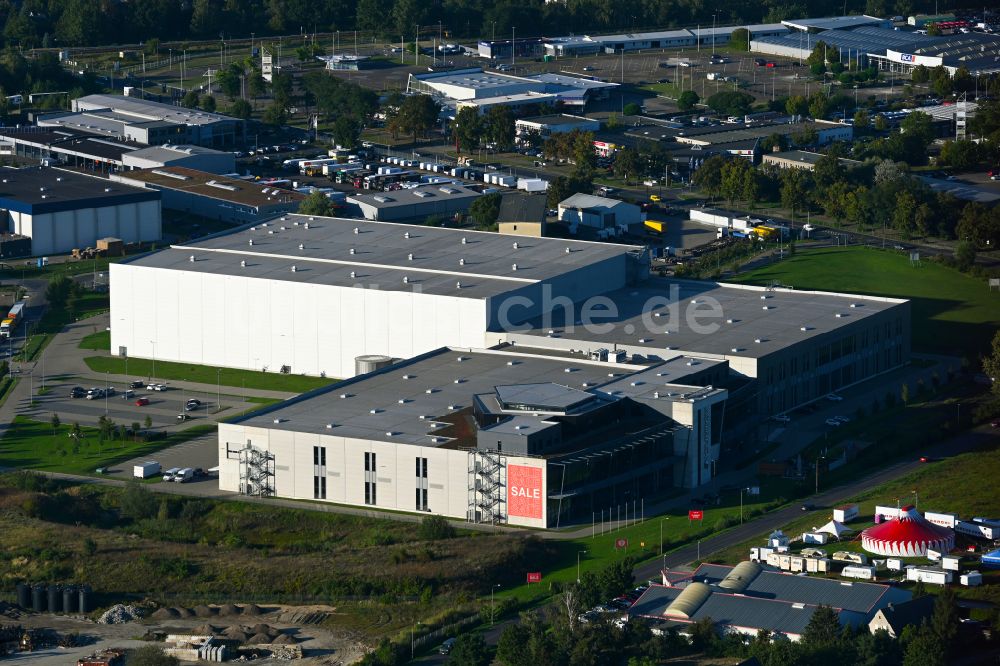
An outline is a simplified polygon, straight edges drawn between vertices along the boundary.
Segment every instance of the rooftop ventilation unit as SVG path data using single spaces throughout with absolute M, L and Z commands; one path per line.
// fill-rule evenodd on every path
M 518 270 L 518 266 L 515 262 L 515 264 L 512 264 L 512 271 L 516 271 Z
M 410 236 L 409 232 L 404 232 L 404 235 L 403 235 L 405 239 L 409 239 L 410 237 Z
M 335 424 L 333 423 L 329 423 L 325 425 L 327 429 L 333 429 L 335 426 Z
M 645 343 L 652 342 L 652 338 L 640 338 L 639 341 L 641 343 Z
M 836 313 L 835 316 L 837 318 L 843 318 L 848 316 L 842 313 Z
M 245 268 L 246 266 L 246 261 L 241 259 L 240 266 Z
M 404 284 L 408 284 L 409 282 L 408 276 L 404 276 L 403 278 L 403 282 Z
M 460 384 L 465 383 L 466 380 L 463 378 L 456 378 L 453 383 L 456 384 Z
M 348 394 L 344 393 L 343 393 L 339 395 L 340 400 L 341 399 L 346 399 L 350 396 Z
M 178 180 L 186 181 L 191 179 L 191 177 L 184 175 L 171 172 L 160 169 L 153 169 L 152 172 L 154 174 Z
M 282 423 L 285 419 L 283 419 L 279 417 L 280 418 L 274 418 L 273 421 L 274 424 L 278 424 Z
M 383 411 L 377 408 L 374 408 L 370 410 L 370 414 L 377 414 Z
M 195 262 L 196 261 L 196 257 L 194 255 L 190 255 L 189 257 L 189 261 L 191 262 Z
M 568 254 L 570 254 L 572 251 L 570 247 L 566 247 L 565 249 L 565 253 Z
M 402 374 L 402 379 L 406 380 L 414 378 L 413 377 L 413 375 L 408 374 L 404 374 L 403 376 Z
M 773 306 L 764 305 L 763 307 L 762 305 L 762 310 L 768 310 L 773 309 Z
M 807 331 L 813 330 L 813 327 L 807 326 L 802 326 L 801 328 L 800 326 L 800 331 L 806 332 Z
M 762 343 L 762 339 L 760 338 L 755 338 L 754 341 L 755 344 L 760 344 Z
M 356 252 L 355 248 L 350 248 L 349 250 L 349 254 L 351 255 L 355 255 L 356 253 Z
M 307 222 L 303 224 L 304 228 L 308 230 L 310 227 L 309 223 Z
M 298 247 L 299 250 L 304 250 L 304 244 L 299 244 Z
M 292 265 L 291 268 L 291 272 L 297 272 L 297 268 L 296 265 Z
M 350 274 L 350 278 L 352 279 L 356 278 L 356 273 L 355 271 L 351 271 Z
M 464 266 L 465 264 L 465 260 L 464 258 L 460 258 L 459 263 L 460 266 Z
M 427 394 L 431 394 L 436 393 L 440 390 L 436 388 L 429 388 L 425 390 L 426 395 Z
M 249 239 L 248 241 L 248 245 L 252 246 L 254 245 L 254 241 L 253 239 Z
M 467 244 L 467 238 L 465 237 L 464 236 L 461 240 L 462 245 Z M 5 180 L 4 182 L 6 182 Z
M 413 261 L 414 257 L 415 256 L 411 253 L 409 253 L 407 257 L 407 258 L 409 261 Z
M 516 242 L 515 241 L 512 245 L 512 248 L 516 250 L 517 249 L 519 248 L 519 244 Z
M 459 409 L 459 405 L 451 404 L 450 404 L 446 407 L 451 411 L 455 411 Z
M 514 366 L 519 364 L 521 362 L 517 361 L 511 360 L 507 362 L 508 367 L 509 366 Z
M 206 185 L 215 188 L 233 192 L 238 191 L 240 188 L 234 185 L 223 183 L 218 182 L 214 180 L 209 180 L 211 181 L 206 182 Z
M 459 280 L 459 282 L 456 282 L 456 289 L 462 289 L 462 284 Z
M 415 191 L 414 190 L 413 195 L 421 198 L 428 198 L 433 196 L 434 195 L 430 192 L 424 191 Z
M 360 231 L 358 227 L 354 227 L 353 229 L 353 233 L 356 235 L 360 233 Z

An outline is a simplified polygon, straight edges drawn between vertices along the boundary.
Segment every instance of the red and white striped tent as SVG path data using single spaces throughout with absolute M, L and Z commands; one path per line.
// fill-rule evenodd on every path
M 945 554 L 954 547 L 954 530 L 931 523 L 922 517 L 913 506 L 906 506 L 901 509 L 898 517 L 866 529 L 862 533 L 862 546 L 866 551 L 878 555 L 894 557 L 917 557 L 926 556 L 929 548 Z

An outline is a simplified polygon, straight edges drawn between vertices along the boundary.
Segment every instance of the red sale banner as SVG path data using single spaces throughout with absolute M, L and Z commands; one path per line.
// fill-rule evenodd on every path
M 543 514 L 542 495 L 542 468 L 519 465 L 508 465 L 507 471 L 508 491 L 507 505 L 508 515 L 527 518 L 541 519 Z
M 704 514 L 702 510 L 689 510 L 689 520 L 703 520 Z
M 527 583 L 537 583 L 541 582 L 542 578 L 541 572 L 527 572 Z

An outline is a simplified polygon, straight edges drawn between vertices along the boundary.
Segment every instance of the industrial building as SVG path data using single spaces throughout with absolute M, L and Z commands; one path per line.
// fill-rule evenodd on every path
M 177 166 L 130 171 L 110 176 L 113 181 L 157 191 L 161 193 L 164 208 L 198 215 L 202 217 L 238 224 L 252 223 L 296 210 L 307 196 L 301 193 L 248 180 L 239 179 Z
M 544 140 L 554 134 L 571 132 L 575 130 L 597 132 L 601 126 L 599 120 L 566 114 L 550 114 L 550 115 L 516 119 L 515 124 L 516 135 L 519 141 L 523 141 L 529 136 L 533 136 L 539 139 Z
M 134 150 L 137 146 L 119 140 L 102 138 L 82 132 L 59 128 L 25 126 L 19 127 L 0 128 L 0 155 L 25 158 L 40 163 L 60 164 L 105 173 L 121 169 L 124 165 L 124 155 Z
M 354 358 L 366 354 L 381 354 L 406 359 L 443 346 L 484 347 L 488 333 L 541 314 L 553 297 L 575 301 L 641 281 L 648 275 L 649 253 L 642 247 L 541 238 L 515 238 L 493 233 L 335 218 L 314 218 L 290 216 L 111 265 L 111 348 L 127 350 L 128 355 L 215 366 L 346 377 L 354 373 Z
M 480 191 L 458 184 L 448 184 L 419 186 L 414 188 L 374 193 L 358 193 L 347 196 L 346 202 L 358 208 L 364 219 L 378 221 L 422 221 L 432 216 L 449 217 L 459 212 L 466 212 L 474 200 L 482 195 Z
M 810 31 L 796 31 L 783 36 L 774 36 L 757 38 L 751 41 L 751 52 L 799 59 L 804 62 L 816 46 L 817 42 L 822 41 L 830 49 L 836 50 L 842 62 L 857 61 L 860 67 L 866 67 L 871 64 L 869 59 L 880 54 L 884 55 L 888 49 L 910 52 L 924 45 L 933 44 L 941 39 L 911 32 L 893 30 L 891 26 L 883 27 L 876 25 L 863 25 L 848 29 L 828 29 L 818 34 Z
M 215 113 L 123 96 L 96 94 L 73 99 L 72 111 L 43 114 L 36 119 L 39 127 L 60 127 L 90 134 L 119 139 L 143 145 L 176 144 L 189 144 L 219 148 L 231 147 L 245 140 L 245 125 L 242 120 Z
M 99 238 L 115 237 L 127 244 L 160 240 L 161 236 L 161 213 L 159 193 L 61 169 L 36 167 L 16 170 L 4 170 L 0 184 L 0 206 L 3 231 L 31 238 L 31 255 L 44 255 L 68 253 L 75 248 L 95 247 Z
M 846 15 L 834 17 L 809 18 L 794 20 L 783 20 L 781 23 L 791 29 L 797 31 L 815 34 L 832 30 L 852 29 L 862 27 L 874 27 L 892 29 L 892 21 L 888 19 L 864 15 Z
M 812 120 L 788 123 L 765 123 L 749 125 L 720 126 L 691 129 L 686 128 L 676 134 L 675 139 L 678 143 L 694 146 L 715 147 L 725 144 L 749 141 L 755 142 L 776 134 L 794 139 L 796 135 L 806 135 L 815 131 L 817 145 L 824 145 L 836 141 L 853 141 L 853 127 L 849 125 L 821 120 Z
M 152 146 L 131 151 L 123 155 L 123 166 L 128 169 L 151 169 L 172 166 L 182 167 L 217 174 L 233 173 L 235 169 L 235 153 L 227 151 L 221 151 L 194 145 L 165 145 Z
M 541 193 L 505 192 L 502 196 L 500 210 L 497 222 L 500 234 L 542 237 L 547 235 L 547 200 L 545 194 Z
M 558 215 L 559 221 L 569 226 L 570 233 L 576 233 L 579 227 L 589 228 L 596 231 L 621 229 L 625 230 L 634 225 L 641 225 L 645 220 L 645 215 L 637 205 L 616 199 L 580 193 L 576 193 L 558 204 Z
M 617 84 L 557 74 L 542 74 L 531 76 L 519 76 L 493 71 L 487 72 L 479 68 L 467 68 L 457 70 L 410 74 L 407 86 L 407 93 L 420 93 L 433 95 L 448 107 L 460 108 L 464 106 L 474 106 L 484 113 L 489 107 L 500 104 L 510 106 L 532 106 L 544 104 L 553 105 L 559 102 L 575 107 L 584 107 L 589 100 L 604 98 Z
M 298 498 L 401 511 L 432 513 L 476 522 L 546 528 L 625 504 L 634 512 L 637 504 L 677 486 L 685 486 L 717 455 L 726 390 L 671 384 L 659 375 L 694 376 L 664 363 L 649 367 L 535 354 L 448 347 L 393 364 L 389 358 L 360 357 L 359 365 L 376 364 L 376 370 L 219 426 L 219 489 L 249 494 Z M 634 384 L 647 387 L 640 391 L 622 390 Z
M 478 43 L 477 48 L 479 57 L 496 60 L 510 60 L 512 56 L 516 57 L 533 59 L 541 56 L 545 50 L 544 40 L 540 38 L 511 38 L 513 39 L 489 40 L 482 40 Z
M 878 611 L 910 600 L 912 593 L 894 586 L 863 582 L 846 583 L 832 579 L 802 576 L 768 570 L 757 562 L 742 562 L 734 567 L 703 563 L 692 573 L 664 572 L 664 581 L 669 584 L 651 586 L 628 611 L 631 616 L 665 621 L 681 629 L 705 618 L 711 618 L 720 630 L 754 636 L 762 628 L 792 641 L 799 640 L 820 604 L 833 607 L 841 624 L 855 628 L 866 627 Z
M 708 48 L 728 45 L 733 31 L 740 28 L 748 30 L 752 39 L 783 35 L 790 32 L 790 28 L 779 23 L 738 26 L 698 26 L 693 29 L 681 29 L 620 34 L 584 36 L 570 36 L 546 39 L 545 44 L 545 53 L 554 57 L 560 57 L 629 51 L 659 49 Z
M 746 399 L 733 418 L 763 420 L 908 363 L 910 358 L 910 302 L 889 298 L 705 282 L 652 278 L 643 284 L 605 293 L 611 305 L 599 313 L 598 326 L 581 325 L 582 304 L 566 304 L 487 340 L 492 344 L 504 343 L 587 354 L 602 348 L 623 351 L 628 357 L 658 361 L 679 354 L 727 362 L 735 378 L 750 380 L 738 396 Z
M 822 158 L 823 154 L 814 152 L 797 150 L 768 153 L 763 155 L 762 160 L 763 164 L 771 164 L 783 168 L 796 168 L 813 171 L 817 162 Z M 848 169 L 863 165 L 861 161 L 845 158 L 838 158 L 838 163 L 843 167 Z

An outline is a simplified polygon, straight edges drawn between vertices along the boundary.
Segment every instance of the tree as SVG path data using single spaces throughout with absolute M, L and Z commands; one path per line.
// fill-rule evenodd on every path
M 692 90 L 687 90 L 680 93 L 677 100 L 677 104 L 680 110 L 685 111 L 691 110 L 693 108 L 699 103 L 700 99 L 697 93 Z
M 102 38 L 104 24 L 102 20 L 101 12 L 95 10 L 91 2 L 87 0 L 71 0 L 64 8 L 56 24 L 56 37 L 64 44 L 68 46 L 84 46 L 99 43 Z
M 791 210 L 793 217 L 798 210 L 808 207 L 812 184 L 810 175 L 802 169 L 791 168 L 782 170 L 780 177 L 780 195 L 782 206 Z
M 642 106 L 634 102 L 629 103 L 624 105 L 622 112 L 624 116 L 633 116 L 640 115 L 642 111 L 641 107 Z
M 749 51 L 750 39 L 751 36 L 749 31 L 745 28 L 737 28 L 731 33 L 730 40 L 730 47 L 735 50 L 744 51 Z
M 146 645 L 129 651 L 125 662 L 126 666 L 178 666 L 180 662 L 176 657 L 170 656 L 164 653 L 163 649 L 157 645 Z
M 982 358 L 982 366 L 984 374 L 993 380 L 991 385 L 991 389 L 995 395 L 1000 395 L 1000 330 L 994 336 L 992 340 L 989 355 Z
M 942 34 L 940 26 L 936 23 L 931 23 L 926 26 L 926 32 L 927 36 L 941 36 Z
M 494 230 L 500 212 L 501 196 L 499 192 L 495 192 L 478 197 L 474 200 L 470 206 L 469 211 L 470 215 L 475 221 L 478 228 L 486 230 Z
M 718 112 L 734 116 L 739 116 L 746 115 L 750 110 L 754 100 L 753 96 L 747 93 L 736 91 L 725 91 L 716 93 L 708 98 L 707 103 L 710 108 Z
M 809 102 L 804 96 L 798 95 L 793 95 L 786 100 L 785 107 L 787 114 L 794 116 L 803 116 L 807 114 L 809 110 Z
M 60 419 L 57 413 L 53 413 L 50 422 L 53 432 L 54 437 L 57 433 L 59 426 L 60 428 L 61 423 Z
M 497 152 L 506 152 L 514 145 L 515 133 L 515 121 L 513 112 L 508 105 L 494 105 L 487 111 L 483 125 L 483 135 L 487 142 L 491 144 Z
M 853 121 L 855 129 L 865 129 L 869 127 L 870 123 L 870 119 L 867 111 L 861 109 L 855 112 Z
M 286 109 L 277 104 L 273 104 L 264 111 L 262 119 L 266 125 L 275 126 L 275 127 L 284 125 L 286 122 L 288 117 Z
M 137 481 L 131 479 L 126 485 L 120 496 L 120 510 L 123 516 L 135 521 L 153 517 L 157 511 L 156 501 L 152 494 Z
M 411 134 L 415 143 L 418 135 L 422 135 L 436 124 L 440 108 L 437 102 L 429 95 L 412 95 L 404 99 L 394 120 L 398 120 L 400 130 L 405 133 Z
M 506 627 L 498 639 L 496 653 L 496 661 L 503 666 L 537 666 L 533 660 L 530 647 L 530 631 L 523 623 L 515 623 Z
M 197 108 L 199 100 L 199 95 L 197 90 L 192 89 L 187 91 L 182 99 L 181 105 L 187 108 Z
M 360 136 L 362 128 L 360 122 L 355 118 L 346 114 L 338 117 L 334 122 L 331 133 L 335 144 L 345 149 L 353 149 L 357 143 Z
M 944 666 L 948 662 L 946 648 L 944 644 L 931 628 L 924 622 L 907 645 L 904 655 L 903 666 Z
M 278 107 L 285 113 L 292 105 L 293 80 L 291 75 L 286 72 L 279 72 L 272 76 L 271 86 L 274 106 Z
M 490 651 L 480 633 L 467 633 L 458 637 L 452 649 L 448 662 L 457 666 L 489 666 L 491 659 Z
M 144 422 L 144 428 L 147 430 L 151 429 L 152 425 L 152 420 L 151 415 L 147 414 L 144 419 L 143 424 Z M 76 425 L 77 429 L 80 426 Z
M 945 586 L 935 600 L 933 613 L 930 619 L 930 627 L 933 632 L 947 649 L 951 647 L 958 633 L 959 621 L 956 603 L 956 597 L 953 588 Z
M 827 648 L 835 644 L 840 637 L 841 627 L 837 613 L 831 606 L 819 605 L 814 612 L 802 635 L 802 644 L 811 649 L 818 649 Z
M 880 113 L 875 116 L 874 123 L 874 129 L 880 132 L 887 130 L 888 126 L 887 120 L 884 115 Z
M 216 110 L 216 101 L 213 95 L 207 94 L 201 97 L 199 101 L 199 105 L 203 110 L 211 113 Z
M 313 191 L 301 202 L 298 209 L 298 213 L 302 215 L 323 216 L 330 216 L 334 210 L 330 199 L 323 192 L 317 191 Z
M 830 98 L 824 93 L 819 91 L 812 94 L 809 99 L 809 112 L 812 117 L 816 119 L 821 119 L 825 117 L 829 111 Z
M 219 72 L 216 78 L 216 82 L 219 86 L 220 90 L 231 100 L 240 96 L 242 85 L 242 78 L 245 74 L 242 67 L 238 63 L 234 63 L 225 69 Z
M 692 178 L 693 183 L 700 189 L 705 191 L 713 198 L 721 192 L 722 182 L 722 169 L 726 161 L 721 155 L 713 155 L 704 161 L 701 165 L 695 172 Z
M 923 65 L 916 65 L 911 72 L 911 80 L 913 83 L 922 84 L 928 82 L 930 77 L 928 68 Z
M 479 145 L 483 128 L 482 118 L 476 108 L 467 106 L 459 109 L 452 124 L 452 132 L 455 143 L 456 151 L 460 153 L 463 151 L 470 152 L 476 149 Z
M 630 147 L 624 147 L 616 153 L 613 164 L 613 171 L 615 175 L 623 179 L 627 186 L 630 176 L 635 177 L 639 175 L 640 163 L 638 151 L 634 148 Z
M 756 183 L 754 170 L 749 161 L 742 159 L 733 159 L 726 162 L 723 166 L 721 172 L 721 192 L 731 204 L 739 199 L 751 201 L 756 199 Z
M 241 99 L 236 99 L 230 106 L 228 110 L 229 115 L 244 120 L 249 120 L 252 115 L 252 107 L 248 101 Z

